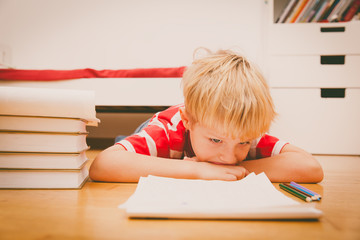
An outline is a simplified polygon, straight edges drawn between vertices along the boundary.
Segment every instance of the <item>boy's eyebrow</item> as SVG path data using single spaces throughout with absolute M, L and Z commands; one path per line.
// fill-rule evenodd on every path
M 220 136 L 218 133 L 214 132 L 210 129 L 206 129 L 206 133 L 207 135 L 211 135 L 212 137 L 222 139 L 227 138 L 225 137 L 224 136 L 220 134 Z
M 211 135 L 211 138 L 223 139 L 232 138 L 230 137 L 225 136 L 227 135 L 220 134 L 215 130 L 207 127 L 201 126 L 205 128 L 205 134 L 207 135 Z M 240 140 L 239 143 L 241 144 L 248 143 L 252 143 L 250 142 L 254 139 L 249 139 L 245 140 Z
M 221 134 L 221 136 L 215 133 L 211 132 L 211 130 L 209 130 L 208 132 L 207 130 L 207 135 L 211 135 L 211 138 L 221 139 L 222 140 L 230 138 L 231 137 L 222 136 Z M 240 139 L 239 144 L 251 143 L 252 139 L 247 139 L 249 140 L 241 140 Z

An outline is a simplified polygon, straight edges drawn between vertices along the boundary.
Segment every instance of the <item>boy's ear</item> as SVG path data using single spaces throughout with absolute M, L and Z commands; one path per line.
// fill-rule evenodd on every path
M 189 129 L 190 127 L 190 120 L 189 116 L 184 107 L 180 107 L 182 108 L 179 108 L 180 114 L 183 124 L 186 129 Z

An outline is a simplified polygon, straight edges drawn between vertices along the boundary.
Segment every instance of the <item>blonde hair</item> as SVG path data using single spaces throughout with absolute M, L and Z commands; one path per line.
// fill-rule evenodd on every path
M 240 138 L 245 141 L 257 138 L 268 131 L 273 120 L 276 115 L 273 103 L 268 86 L 264 78 L 258 69 L 244 57 L 230 51 L 221 50 L 215 53 L 211 53 L 207 56 L 196 60 L 188 67 L 184 73 L 182 81 L 183 92 L 184 96 L 185 110 L 193 123 L 199 123 L 205 126 L 216 130 L 234 138 Z

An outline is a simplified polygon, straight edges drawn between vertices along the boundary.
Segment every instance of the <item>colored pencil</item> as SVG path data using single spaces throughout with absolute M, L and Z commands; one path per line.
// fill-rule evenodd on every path
M 294 183 L 290 183 L 289 186 L 290 186 L 296 190 L 306 195 L 307 195 L 313 199 L 311 200 L 316 200 L 316 201 L 320 200 L 320 197 L 309 191 L 302 188 L 300 188 L 298 184 L 295 185 Z
M 292 186 L 302 190 L 302 191 L 314 196 L 316 198 L 318 199 L 316 200 L 320 200 L 321 199 L 321 195 L 308 189 L 305 187 L 300 185 L 295 182 L 291 181 L 293 182 L 290 182 L 290 186 L 291 184 Z
M 298 192 L 309 197 L 313 200 L 318 200 L 318 198 L 313 195 L 303 191 L 300 189 L 295 187 L 290 184 L 286 183 L 282 183 L 288 187 L 293 189 L 293 190 Z
M 279 185 L 281 189 L 282 189 L 303 200 L 307 202 L 311 202 L 312 200 L 311 198 L 306 195 L 303 194 L 287 186 L 282 183 L 279 184 Z
M 282 183 L 285 185 L 291 188 L 295 191 L 300 192 L 300 193 L 305 195 L 311 198 L 314 196 L 310 194 L 305 192 L 300 189 L 297 188 L 293 186 L 288 183 Z

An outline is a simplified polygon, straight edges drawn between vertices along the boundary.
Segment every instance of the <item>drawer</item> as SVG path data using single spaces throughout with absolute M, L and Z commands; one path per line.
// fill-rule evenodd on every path
M 301 55 L 291 56 L 285 55 L 269 56 L 268 80 L 272 87 L 314 87 L 318 88 L 323 87 L 343 87 L 347 88 L 352 87 L 360 87 L 360 54 L 358 55 Z
M 298 54 L 302 55 L 313 54 L 329 54 L 333 55 L 338 54 L 360 54 L 360 21 L 352 21 L 354 22 L 338 23 L 313 23 L 309 24 L 305 23 L 289 24 L 271 24 L 269 35 L 269 54 Z
M 310 152 L 316 154 L 335 154 L 356 155 L 360 155 L 360 141 L 358 140 L 360 132 L 360 88 L 346 89 L 344 98 L 321 98 L 321 89 L 313 88 L 304 89 L 300 88 L 291 89 L 281 88 L 272 88 L 271 90 L 276 108 L 279 115 L 270 130 L 270 134 L 289 142 Z

